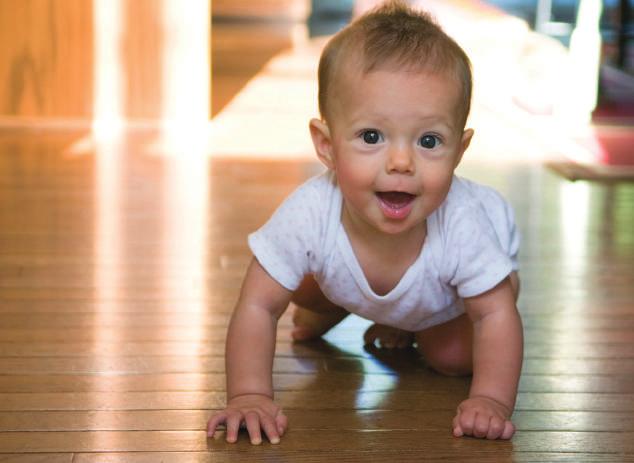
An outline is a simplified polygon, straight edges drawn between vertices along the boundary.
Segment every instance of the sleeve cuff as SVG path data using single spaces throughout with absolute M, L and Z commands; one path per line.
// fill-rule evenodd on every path
M 268 274 L 280 284 L 290 291 L 295 291 L 300 283 L 296 278 L 283 271 L 283 265 L 279 265 L 279 257 L 270 252 L 271 246 L 256 233 L 249 234 L 248 239 L 248 244 L 251 251 L 260 264 Z
M 502 281 L 513 271 L 513 267 L 510 261 L 508 263 L 498 268 L 497 271 L 485 274 L 476 281 L 461 285 L 457 289 L 458 294 L 461 298 L 472 297 L 482 294 L 493 288 Z

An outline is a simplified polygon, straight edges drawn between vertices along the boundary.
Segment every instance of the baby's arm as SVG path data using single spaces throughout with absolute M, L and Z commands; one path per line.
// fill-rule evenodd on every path
M 227 403 L 226 409 L 211 417 L 208 423 L 208 435 L 213 436 L 217 426 L 222 423 L 226 423 L 226 438 L 228 442 L 235 442 L 241 422 L 245 423 L 253 445 L 261 443 L 261 428 L 272 443 L 278 443 L 287 425 L 287 419 L 280 409 L 273 401 L 272 370 L 275 346 L 277 323 L 290 301 L 291 292 L 275 281 L 261 266 L 256 259 L 253 259 L 245 277 L 240 296 L 232 317 L 228 330 L 226 347 Z
M 473 376 L 469 398 L 461 403 L 453 422 L 454 436 L 468 435 L 481 438 L 496 439 L 510 439 L 516 430 L 510 419 L 514 409 L 523 355 L 523 334 L 521 321 L 515 302 L 515 295 L 508 278 L 484 294 L 464 299 L 465 308 L 473 323 Z

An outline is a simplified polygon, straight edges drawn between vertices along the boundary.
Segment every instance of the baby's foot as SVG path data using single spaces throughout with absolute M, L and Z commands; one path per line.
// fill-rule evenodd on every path
M 292 318 L 294 324 L 294 328 L 291 333 L 293 340 L 298 341 L 306 341 L 318 338 L 323 335 L 334 326 L 345 318 L 349 313 L 343 309 L 324 312 L 317 312 L 309 310 L 296 305 L 294 307 Z
M 374 345 L 377 340 L 380 347 L 391 349 L 396 348 L 405 348 L 411 346 L 414 342 L 414 333 L 385 325 L 374 324 L 366 330 L 364 337 L 364 341 L 366 345 Z

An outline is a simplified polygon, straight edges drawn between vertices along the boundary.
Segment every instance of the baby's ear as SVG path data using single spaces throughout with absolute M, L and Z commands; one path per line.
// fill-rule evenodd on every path
M 331 136 L 330 131 L 327 125 L 324 121 L 314 118 L 309 121 L 309 127 L 313 143 L 318 157 L 325 166 L 329 169 L 333 169 L 334 167 Z
M 463 133 L 460 144 L 460 151 L 457 159 L 455 165 L 457 167 L 461 160 L 465 152 L 468 148 L 471 142 L 472 138 L 474 134 L 474 129 L 466 129 Z

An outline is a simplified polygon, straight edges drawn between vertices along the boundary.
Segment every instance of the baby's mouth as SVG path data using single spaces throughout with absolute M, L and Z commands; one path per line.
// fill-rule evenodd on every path
M 416 196 L 406 192 L 388 191 L 386 192 L 376 192 L 376 195 L 379 200 L 379 203 L 384 214 L 391 219 L 403 219 L 407 217 L 411 211 L 413 202 Z

